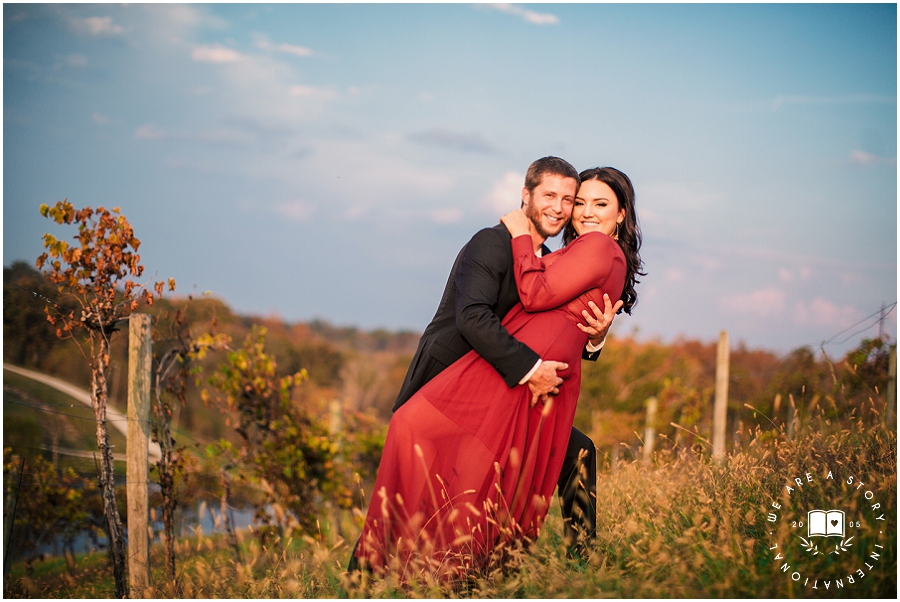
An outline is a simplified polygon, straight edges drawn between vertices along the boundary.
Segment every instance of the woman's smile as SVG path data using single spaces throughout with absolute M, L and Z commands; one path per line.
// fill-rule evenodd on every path
M 611 236 L 615 233 L 617 223 L 624 219 L 624 209 L 620 208 L 619 203 L 614 191 L 606 183 L 599 180 L 589 180 L 582 183 L 576 196 L 572 212 L 572 224 L 577 234 L 581 235 L 587 232 L 598 231 Z

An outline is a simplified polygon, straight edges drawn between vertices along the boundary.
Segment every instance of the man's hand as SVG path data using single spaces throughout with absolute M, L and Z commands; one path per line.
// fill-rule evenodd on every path
M 588 335 L 590 343 L 595 346 L 599 345 L 604 341 L 616 313 L 623 305 L 623 300 L 617 301 L 614 307 L 611 303 L 608 295 L 604 294 L 605 311 L 601 311 L 599 307 L 592 301 L 588 303 L 595 316 L 591 316 L 586 310 L 581 311 L 588 326 L 577 324 L 579 328 Z
M 527 217 L 522 209 L 517 209 L 502 216 L 500 220 L 506 227 L 512 237 L 514 238 L 521 235 L 530 234 L 530 219 Z
M 568 368 L 568 363 L 553 361 L 543 361 L 536 371 L 527 382 L 527 384 L 532 394 L 531 407 L 534 407 L 538 401 L 544 401 L 550 395 L 557 395 L 559 391 L 558 387 L 563 383 L 563 379 L 557 376 L 557 370 L 564 370 Z

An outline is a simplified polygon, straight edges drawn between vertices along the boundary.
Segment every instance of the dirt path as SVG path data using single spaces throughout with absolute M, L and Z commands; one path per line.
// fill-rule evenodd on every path
M 89 392 L 67 382 L 51 376 L 5 363 L 3 369 L 27 377 L 56 389 L 91 408 L 91 398 Z M 107 407 L 107 423 L 121 432 L 127 438 L 127 420 L 125 416 L 111 407 Z M 158 461 L 161 456 L 158 444 L 151 441 L 148 446 L 149 460 Z

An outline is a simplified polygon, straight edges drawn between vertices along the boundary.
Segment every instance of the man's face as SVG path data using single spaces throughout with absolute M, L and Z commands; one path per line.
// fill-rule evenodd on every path
M 553 174 L 545 174 L 531 194 L 527 189 L 523 189 L 524 212 L 531 221 L 537 233 L 545 239 L 557 235 L 563 228 L 571 216 L 577 184 L 575 179 Z

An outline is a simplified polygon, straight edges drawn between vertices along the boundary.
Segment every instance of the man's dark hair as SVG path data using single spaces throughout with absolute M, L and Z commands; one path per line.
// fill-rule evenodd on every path
M 560 158 L 552 156 L 548 156 L 534 161 L 529 167 L 526 173 L 525 182 L 525 187 L 531 194 L 540 183 L 545 174 L 557 175 L 568 178 L 573 178 L 576 182 L 576 186 L 580 184 L 579 174 L 575 168 L 566 161 Z

